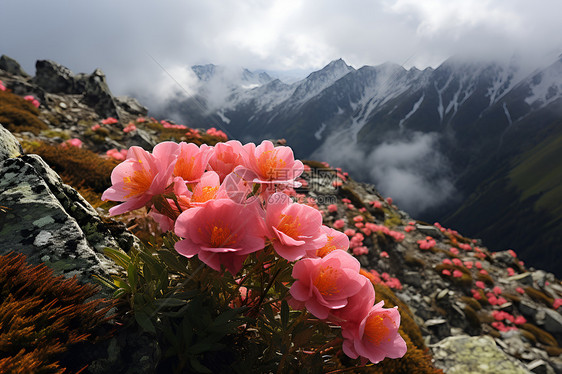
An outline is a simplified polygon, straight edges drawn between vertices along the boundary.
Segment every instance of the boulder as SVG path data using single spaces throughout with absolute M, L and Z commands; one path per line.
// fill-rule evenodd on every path
M 17 158 L 6 158 L 0 162 L 0 200 L 2 207 L 0 211 L 0 255 L 13 251 L 24 253 L 32 264 L 46 263 L 58 273 L 68 276 L 76 275 L 80 281 L 92 281 L 92 275 L 109 276 L 118 270 L 115 264 L 102 254 L 105 247 L 129 249 L 139 241 L 123 228 L 116 228 L 104 222 L 94 209 L 71 187 L 64 184 L 58 175 L 37 155 L 24 155 Z M 0 149 L 4 149 L 5 140 L 1 138 Z
M 520 374 L 531 373 L 522 364 L 509 356 L 499 348 L 491 337 L 487 336 L 472 337 L 467 335 L 447 337 L 446 338 L 431 346 L 435 361 L 435 366 L 442 369 L 449 374 Z
M 12 157 L 16 157 L 23 153 L 21 146 L 15 137 L 7 130 L 0 124 L 0 145 L 2 145 L 0 148 L 0 161 L 3 161 L 7 159 Z
M 11 58 L 3 54 L 0 58 L 0 69 L 5 71 L 10 74 L 15 75 L 21 76 L 27 78 L 30 76 L 23 70 L 18 62 Z

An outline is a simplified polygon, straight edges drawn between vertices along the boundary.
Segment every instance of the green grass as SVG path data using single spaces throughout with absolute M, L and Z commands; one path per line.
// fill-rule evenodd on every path
M 509 173 L 509 177 L 512 183 L 521 193 L 521 201 L 525 200 L 530 197 L 537 196 L 538 198 L 535 203 L 535 208 L 548 210 L 556 216 L 562 215 L 562 176 L 562 139 L 562 135 L 556 137 L 547 139 L 523 154 L 515 160 L 515 165 Z

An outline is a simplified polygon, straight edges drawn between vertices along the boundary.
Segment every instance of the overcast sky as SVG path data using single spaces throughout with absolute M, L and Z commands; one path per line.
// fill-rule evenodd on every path
M 91 72 L 98 66 L 105 72 L 113 94 L 123 94 L 135 89 L 147 88 L 164 78 L 162 67 L 171 72 L 181 71 L 181 67 L 207 63 L 242 66 L 252 69 L 313 71 L 340 57 L 355 68 L 391 61 L 410 67 L 436 66 L 448 57 L 462 53 L 476 57 L 509 56 L 515 52 L 526 57 L 553 59 L 562 52 L 562 0 L 291 0 L 231 0 L 91 1 L 0 0 L 0 53 L 16 59 L 32 76 L 35 71 L 34 64 L 37 59 L 50 59 L 68 67 L 75 73 Z

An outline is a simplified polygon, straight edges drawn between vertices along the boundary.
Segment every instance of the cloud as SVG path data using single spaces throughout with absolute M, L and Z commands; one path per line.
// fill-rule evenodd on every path
M 438 149 L 439 135 L 435 133 L 411 133 L 400 139 L 387 140 L 370 150 L 360 148 L 343 134 L 339 133 L 329 137 L 321 149 L 316 151 L 311 157 L 326 160 L 335 167 L 341 167 L 351 172 L 355 177 L 363 176 L 362 181 L 373 183 L 381 194 L 392 197 L 400 207 L 413 216 L 421 214 L 430 209 L 438 207 L 454 199 L 456 194 L 449 162 Z

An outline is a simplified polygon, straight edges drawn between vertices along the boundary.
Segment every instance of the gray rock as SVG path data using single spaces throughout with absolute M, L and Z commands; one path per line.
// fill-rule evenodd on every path
M 13 59 L 3 54 L 0 58 L 0 69 L 5 71 L 10 74 L 16 75 L 28 78 L 29 76 L 21 67 L 19 63 Z
M 132 133 L 131 132 L 131 136 L 127 138 L 127 148 L 130 148 L 132 146 L 138 146 L 148 151 L 151 151 L 157 143 L 157 139 L 156 139 L 146 131 L 142 129 L 138 129 Z
M 142 116 L 146 116 L 148 112 L 148 109 L 140 104 L 135 98 L 124 96 L 119 96 L 114 98 L 115 103 L 121 108 L 127 112 L 133 115 Z
M 0 253 L 4 254 L 13 251 L 24 253 L 32 264 L 44 262 L 58 273 L 68 276 L 76 275 L 80 281 L 91 281 L 93 274 L 107 276 L 117 271 L 116 265 L 102 254 L 104 247 L 128 249 L 136 243 L 134 237 L 126 232 L 114 235 L 92 207 L 72 188 L 62 183 L 60 178 L 38 155 L 25 155 L 18 158 L 9 158 L 0 163 L 0 205 L 4 206 L 0 214 Z
M 47 92 L 72 94 L 81 92 L 83 89 L 73 74 L 68 68 L 49 60 L 38 60 L 36 63 L 36 74 L 32 81 L 34 83 L 42 88 Z
M 492 338 L 488 336 L 471 337 L 466 335 L 445 338 L 439 342 L 430 346 L 433 352 L 436 367 L 443 369 L 447 374 L 518 374 L 531 373 L 520 362 L 513 359 L 501 350 L 497 346 Z
M 529 272 L 524 272 L 526 273 L 517 274 L 513 276 L 507 278 L 507 281 L 518 281 L 522 284 L 524 285 L 531 286 L 533 285 L 533 278 L 531 273 Z
M 562 333 L 562 316 L 558 312 L 551 309 L 546 309 L 545 307 L 544 329 L 549 332 L 553 334 L 558 334 Z
M 432 236 L 434 238 L 439 238 L 443 237 L 443 234 L 437 227 L 433 226 L 416 224 L 416 228 L 418 231 L 424 235 L 428 236 Z
M 3 161 L 9 158 L 16 157 L 22 154 L 23 150 L 21 146 L 15 137 L 7 130 L 0 124 L 0 161 Z
M 539 374 L 555 374 L 554 370 L 548 363 L 543 360 L 537 359 L 527 364 L 527 369 L 534 373 Z
M 522 300 L 519 305 L 519 310 L 525 317 L 530 318 L 536 321 L 538 312 L 543 308 L 538 306 L 537 305 L 526 300 Z

